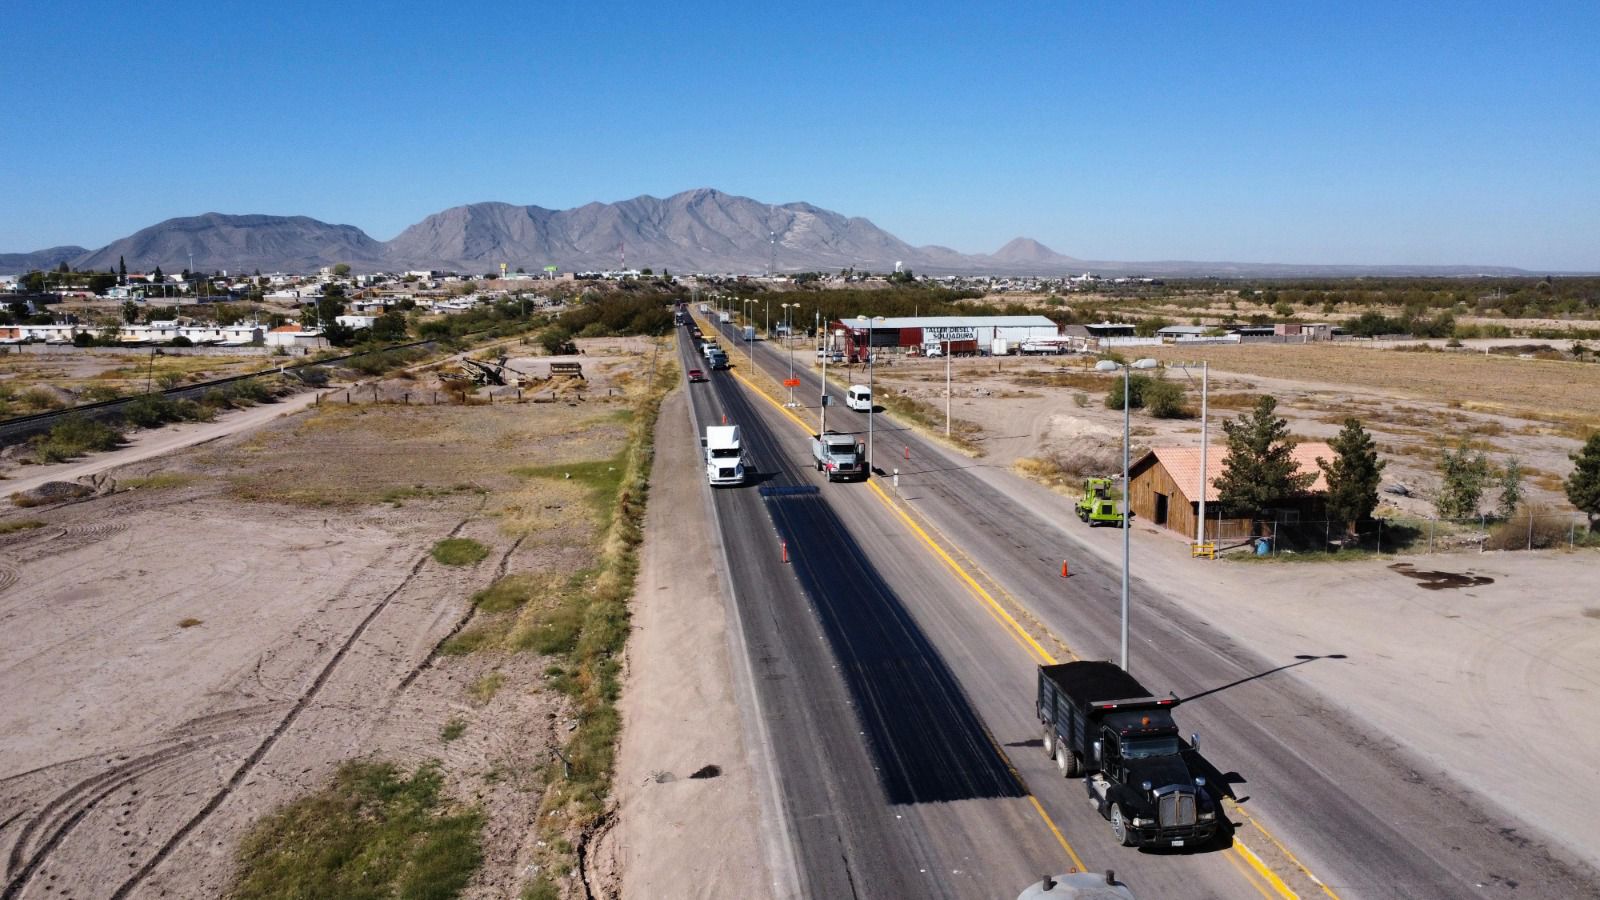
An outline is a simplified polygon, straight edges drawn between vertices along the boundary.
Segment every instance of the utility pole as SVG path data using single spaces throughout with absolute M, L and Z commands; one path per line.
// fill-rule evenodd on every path
M 1209 450 L 1208 427 L 1208 391 L 1209 377 L 1208 360 L 1203 362 L 1202 391 L 1202 446 L 1201 450 L 1199 499 L 1196 544 L 1204 544 L 1205 538 L 1206 495 L 1208 487 L 1207 468 Z

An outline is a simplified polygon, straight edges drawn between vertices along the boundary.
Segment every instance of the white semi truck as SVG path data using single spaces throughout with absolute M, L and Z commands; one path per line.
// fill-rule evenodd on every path
M 829 481 L 866 477 L 865 447 L 852 435 L 829 431 L 819 435 L 812 435 L 811 445 L 816 471 L 825 472 Z
M 740 433 L 737 425 L 708 426 L 702 439 L 708 483 L 713 486 L 739 485 L 744 482 L 746 471 Z

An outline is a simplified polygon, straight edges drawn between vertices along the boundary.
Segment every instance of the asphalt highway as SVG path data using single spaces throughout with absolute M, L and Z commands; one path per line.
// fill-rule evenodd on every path
M 1276 671 L 1318 660 L 1266 660 L 1184 611 L 1181 604 L 1134 578 L 1131 668 L 1150 688 L 1193 699 L 1177 711 L 1181 727 L 1203 733 L 1202 749 L 1238 802 L 1229 808 L 1236 839 L 1200 852 L 1140 852 L 1117 847 L 1077 781 L 1062 780 L 1039 748 L 1033 711 L 1033 666 L 1045 658 L 1115 658 L 1120 570 L 1084 549 L 1084 541 L 1104 538 L 1060 513 L 1060 499 L 981 468 L 879 415 L 874 426 L 877 464 L 900 468 L 900 485 L 826 484 L 812 472 L 802 424 L 814 422 L 815 405 L 795 419 L 741 381 L 720 372 L 695 404 L 741 425 L 774 484 L 818 487 L 818 491 L 761 497 L 766 518 L 722 519 L 725 537 L 766 529 L 741 567 L 747 593 L 785 584 L 798 628 L 810 627 L 836 664 L 860 670 L 833 683 L 838 693 L 812 698 L 812 683 L 790 699 L 811 707 L 843 698 L 856 719 L 860 756 L 876 777 L 830 771 L 828 778 L 855 778 L 830 815 L 850 817 L 865 850 L 881 809 L 918 811 L 924 831 L 907 855 L 853 858 L 867 896 L 898 896 L 906 885 L 935 896 L 1005 896 L 1000 887 L 1081 861 L 1092 869 L 1113 868 L 1141 897 L 1328 895 L 1341 897 L 1600 896 L 1593 874 L 1519 834 L 1519 822 L 1474 805 L 1468 789 L 1435 772 Z M 967 740 L 972 716 L 1040 810 L 1004 825 L 987 819 L 1020 804 L 983 777 L 971 747 L 896 753 L 914 735 L 934 740 L 921 721 Z M 958 868 L 943 853 L 964 847 L 963 865 L 978 878 L 939 885 L 879 882 L 890 873 Z M 931 658 L 906 678 L 919 686 L 916 698 L 900 696 L 900 681 L 878 688 L 881 667 L 915 655 Z M 838 389 L 829 428 L 865 433 L 865 417 L 844 407 Z M 785 355 L 756 341 L 756 361 L 778 379 L 789 374 Z M 788 537 L 794 564 L 761 559 L 760 541 Z M 785 804 L 824 805 L 811 784 L 785 783 Z M 799 397 L 816 398 L 821 380 L 798 364 Z M 916 772 L 960 758 L 959 777 Z M 738 372 L 746 348 L 725 334 Z M 903 771 L 882 775 L 886 758 L 901 760 Z M 1063 582 L 1058 566 L 1073 556 L 1073 577 Z M 874 706 L 874 697 L 899 704 L 899 713 Z M 944 807 L 964 805 L 962 816 L 943 815 Z

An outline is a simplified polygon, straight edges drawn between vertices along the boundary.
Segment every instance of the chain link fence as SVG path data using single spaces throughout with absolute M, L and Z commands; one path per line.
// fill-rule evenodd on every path
M 1246 550 L 1263 556 L 1284 553 L 1323 553 L 1358 550 L 1380 553 L 1555 549 L 1600 546 L 1600 531 L 1590 529 L 1586 515 L 1574 513 L 1524 509 L 1507 518 L 1484 514 L 1475 518 L 1459 519 L 1392 517 L 1361 522 L 1351 531 L 1347 523 L 1328 520 L 1307 521 L 1289 514 L 1267 519 L 1222 519 L 1207 521 L 1207 540 L 1215 543 L 1219 552 Z

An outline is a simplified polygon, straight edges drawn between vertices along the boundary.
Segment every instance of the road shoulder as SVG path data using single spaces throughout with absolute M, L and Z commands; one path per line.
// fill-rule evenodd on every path
M 624 897 L 765 896 L 771 882 L 759 840 L 757 784 L 733 691 L 727 616 L 715 559 L 714 532 L 703 490 L 685 392 L 670 395 L 662 406 L 651 492 L 621 708 L 624 725 L 616 779 L 621 814 L 614 849 L 621 863 Z

